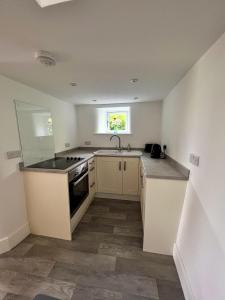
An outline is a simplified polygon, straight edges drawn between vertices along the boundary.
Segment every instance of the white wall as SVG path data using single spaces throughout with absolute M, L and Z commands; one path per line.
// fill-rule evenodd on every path
M 164 101 L 163 108 L 162 142 L 168 145 L 168 154 L 191 170 L 190 182 L 189 182 L 176 243 L 177 250 L 185 271 L 185 279 L 189 278 L 193 294 L 192 299 L 200 300 L 225 299 L 225 33 L 209 50 L 177 85 Z M 200 167 L 194 167 L 189 162 L 189 153 L 194 153 L 200 156 Z
M 15 109 L 13 100 L 15 99 L 40 105 L 50 108 L 52 114 L 54 125 L 54 131 L 55 147 L 56 151 L 61 151 L 65 149 L 64 144 L 68 142 L 74 147 L 78 146 L 78 139 L 76 131 L 77 126 L 76 121 L 76 116 L 74 106 L 66 103 L 43 93 L 4 77 L 0 75 L 0 252 L 1 250 L 1 243 L 7 243 L 7 238 L 15 232 L 26 224 L 27 220 L 25 205 L 25 200 L 22 175 L 18 168 L 19 159 L 6 160 L 6 152 L 12 150 L 19 150 L 20 146 L 17 126 Z
M 158 143 L 161 139 L 161 113 L 162 101 L 157 101 L 153 102 L 137 103 L 132 104 L 114 105 L 110 105 L 110 107 L 115 106 L 131 106 L 131 127 L 132 135 L 121 135 L 122 146 L 127 146 L 129 142 L 132 147 L 144 148 L 145 143 L 152 142 Z M 85 147 L 85 141 L 92 141 L 90 146 L 95 147 L 103 146 L 101 147 L 114 147 L 118 143 L 116 139 L 110 142 L 110 135 L 104 134 L 95 134 L 96 129 L 96 125 L 95 114 L 96 107 L 105 107 L 105 105 L 100 106 L 90 105 L 85 105 L 81 106 L 76 106 L 77 108 L 78 124 L 80 136 L 80 145 Z

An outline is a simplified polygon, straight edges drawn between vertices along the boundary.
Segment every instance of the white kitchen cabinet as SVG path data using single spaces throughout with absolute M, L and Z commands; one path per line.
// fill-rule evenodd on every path
M 146 194 L 146 177 L 145 177 L 143 172 L 143 168 L 141 168 L 140 183 L 140 199 L 141 207 L 142 219 L 143 225 L 144 227 L 145 217 L 145 210 Z
M 175 242 L 185 194 L 187 182 L 186 180 L 172 180 L 156 178 L 148 178 L 143 174 L 141 174 L 141 206 L 143 225 L 144 238 L 143 239 L 143 250 L 149 252 L 172 255 L 173 251 L 173 247 Z
M 103 193 L 122 194 L 122 161 L 120 157 L 111 157 L 107 156 L 105 157 L 97 157 L 97 186 L 98 192 Z
M 90 202 L 92 202 L 94 198 L 96 191 L 96 187 L 97 183 L 96 182 L 96 162 L 95 158 L 93 158 L 88 161 L 89 175 L 89 192 Z
M 124 195 L 138 195 L 139 189 L 139 158 L 113 157 L 108 156 L 104 157 L 97 157 L 97 189 L 99 193 L 123 194 Z
M 68 174 L 41 172 L 24 171 L 24 178 L 26 198 L 26 202 L 29 224 L 31 233 L 51 237 L 69 240 L 72 238 L 69 198 L 68 183 Z
M 135 158 L 123 158 L 122 164 L 123 166 L 123 194 L 130 195 L 138 195 L 139 189 L 139 159 Z

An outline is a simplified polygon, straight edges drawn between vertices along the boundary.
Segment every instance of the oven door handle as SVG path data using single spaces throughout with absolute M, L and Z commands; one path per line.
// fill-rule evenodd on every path
M 76 186 L 79 182 L 83 180 L 83 178 L 87 176 L 88 174 L 88 172 L 86 172 L 82 177 L 77 180 L 78 181 L 73 182 L 73 186 Z

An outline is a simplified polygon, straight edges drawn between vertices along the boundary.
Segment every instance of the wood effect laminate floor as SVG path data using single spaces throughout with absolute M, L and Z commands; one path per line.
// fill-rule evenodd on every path
M 102 199 L 95 199 L 73 234 L 73 242 L 31 235 L 11 251 L 0 256 L 0 299 L 9 300 L 29 300 L 40 293 L 56 297 L 60 299 L 87 300 L 184 300 L 183 294 L 172 257 L 142 252 L 142 227 L 140 207 L 140 203 L 129 201 Z

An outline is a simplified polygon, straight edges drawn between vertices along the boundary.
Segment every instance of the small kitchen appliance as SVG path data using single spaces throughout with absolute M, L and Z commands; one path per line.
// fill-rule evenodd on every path
M 159 144 L 153 144 L 151 149 L 151 153 L 150 154 L 151 158 L 155 158 L 157 159 L 161 158 L 161 152 L 162 154 L 161 147 Z
M 143 150 L 147 153 L 151 153 L 152 147 L 153 144 L 147 144 L 149 143 L 145 144 L 145 149 Z

